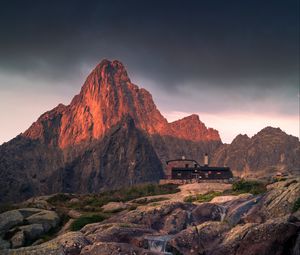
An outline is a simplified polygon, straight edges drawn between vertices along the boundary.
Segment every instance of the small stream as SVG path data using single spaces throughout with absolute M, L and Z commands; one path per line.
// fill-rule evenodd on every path
M 166 251 L 167 243 L 173 236 L 169 235 L 162 235 L 160 236 L 146 236 L 145 239 L 146 240 L 148 241 L 148 249 L 151 251 L 157 252 L 161 252 L 165 254 L 166 255 L 172 255 L 172 253 Z

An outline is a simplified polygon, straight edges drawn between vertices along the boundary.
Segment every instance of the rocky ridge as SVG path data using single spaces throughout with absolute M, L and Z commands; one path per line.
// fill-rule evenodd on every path
M 277 172 L 286 173 L 293 175 L 300 175 L 300 144 L 298 138 L 287 134 L 278 128 L 266 127 L 252 137 L 250 138 L 246 135 L 239 135 L 228 145 L 226 144 L 221 146 L 213 153 L 212 164 L 217 165 L 224 165 L 228 166 L 233 170 L 235 175 L 249 177 L 256 177 L 273 175 Z
M 96 254 L 175 254 L 192 255 L 196 254 L 215 255 L 223 254 L 252 255 L 266 255 L 270 254 L 283 255 L 295 255 L 299 254 L 300 215 L 299 206 L 295 207 L 295 203 L 300 199 L 300 182 L 299 178 L 279 182 L 269 185 L 265 193 L 257 195 L 248 194 L 238 195 L 231 195 L 227 200 L 226 196 L 216 197 L 218 202 L 190 203 L 173 200 L 167 200 L 140 206 L 133 210 L 128 208 L 99 223 L 88 224 L 79 231 L 62 234 L 50 241 L 38 245 L 16 249 L 3 249 L 1 254 L 75 254 L 83 254 L 87 255 Z

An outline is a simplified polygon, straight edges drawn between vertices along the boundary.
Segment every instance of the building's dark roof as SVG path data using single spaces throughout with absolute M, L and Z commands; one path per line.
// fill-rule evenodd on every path
M 166 161 L 167 166 L 170 162 L 181 161 L 190 161 L 195 163 L 196 164 L 200 165 L 196 160 L 192 159 L 172 159 L 174 160 L 170 160 Z
M 230 169 L 229 167 L 225 167 L 209 166 L 203 165 L 205 166 L 201 166 L 196 160 L 192 159 L 172 159 L 174 160 L 170 160 L 166 161 L 167 166 L 170 162 L 182 161 L 183 162 L 189 161 L 192 162 L 197 165 L 196 169 L 203 171 L 230 171 Z M 188 170 L 193 170 L 196 168 L 194 167 L 173 167 L 172 170 L 183 170 L 181 171 Z

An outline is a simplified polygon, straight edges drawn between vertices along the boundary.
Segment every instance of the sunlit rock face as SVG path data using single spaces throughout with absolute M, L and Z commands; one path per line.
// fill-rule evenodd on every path
M 51 111 L 45 114 L 25 132 L 25 136 L 32 138 L 38 138 L 43 140 L 52 144 L 58 144 L 60 148 L 65 148 L 71 145 L 77 144 L 83 141 L 101 138 L 111 127 L 119 122 L 124 115 L 130 115 L 134 120 L 138 128 L 145 130 L 148 134 L 159 133 L 168 133 L 169 130 L 167 120 L 160 114 L 153 101 L 151 94 L 147 91 L 138 87 L 131 82 L 123 65 L 118 61 L 113 61 L 103 60 L 91 73 L 87 78 L 81 90 L 80 94 L 75 96 L 70 105 L 64 107 L 60 105 Z M 46 136 L 50 136 L 51 141 L 47 141 Z M 51 131 L 46 130 L 51 128 Z
M 175 136 L 186 140 L 197 141 L 221 141 L 218 131 L 214 129 L 210 128 L 208 129 L 203 122 L 201 122 L 198 115 L 194 114 L 189 116 L 171 123 L 170 124 L 171 129 L 174 135 Z
M 206 128 L 197 115 L 191 115 L 191 116 L 169 124 L 159 111 L 154 103 L 151 95 L 148 91 L 133 84 L 130 80 L 122 63 L 116 60 L 111 62 L 107 60 L 103 60 L 91 73 L 87 78 L 81 90 L 80 94 L 75 96 L 70 105 L 66 106 L 60 105 L 48 112 L 42 115 L 23 135 L 35 139 L 40 139 L 46 143 L 56 145 L 63 148 L 86 141 L 102 138 L 107 131 L 114 125 L 118 123 L 124 115 L 130 115 L 133 119 L 137 127 L 143 130 L 148 134 L 155 134 L 175 136 L 175 137 L 193 141 L 220 141 L 219 133 L 215 130 Z

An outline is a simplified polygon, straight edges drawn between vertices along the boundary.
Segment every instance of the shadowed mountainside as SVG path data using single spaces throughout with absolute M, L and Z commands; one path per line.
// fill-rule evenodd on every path
M 216 165 L 226 165 L 230 167 L 236 175 L 258 177 L 265 175 L 273 174 L 276 172 L 284 172 L 299 175 L 300 173 L 300 144 L 298 138 L 287 134 L 278 128 L 266 127 L 251 138 L 246 135 L 238 135 L 229 145 L 225 144 L 218 148 L 213 155 L 212 163 Z

